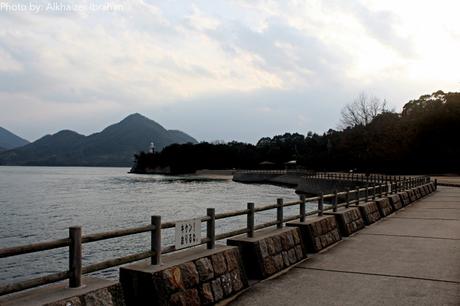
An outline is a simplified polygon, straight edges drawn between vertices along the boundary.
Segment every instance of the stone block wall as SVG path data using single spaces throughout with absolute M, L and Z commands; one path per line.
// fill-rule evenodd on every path
M 246 277 L 238 248 L 234 247 L 221 247 L 214 250 L 200 250 L 192 249 L 174 254 L 169 258 L 164 255 L 164 264 L 157 266 L 152 266 L 147 263 L 133 265 L 120 268 L 120 280 L 124 290 L 127 305 L 212 305 L 248 286 Z
M 425 189 L 425 194 L 428 195 L 432 192 L 431 191 L 429 185 L 430 184 L 425 184 L 427 185 L 423 185 L 424 191 Z
M 417 200 L 417 198 L 413 189 L 410 189 L 406 191 L 409 197 L 410 201 L 410 203 L 411 203 Z
M 378 206 L 377 206 L 376 202 L 372 201 L 370 202 L 362 203 L 357 206 L 358 207 L 360 211 L 365 224 L 365 225 L 369 225 L 381 219 L 381 217 Z
M 422 195 L 419 187 L 414 187 L 416 188 L 413 188 L 414 193 L 417 200 L 423 197 L 422 196 Z
M 422 197 L 423 197 L 429 194 L 429 193 L 426 188 L 427 186 L 425 185 L 423 185 L 419 187 L 419 189 L 421 193 Z
M 68 282 L 63 282 L 35 288 L 14 294 L 0 297 L 0 305 L 4 306 L 23 305 L 50 306 L 88 306 L 97 305 L 126 306 L 122 288 L 120 283 L 100 278 L 84 276 L 82 280 L 83 287 L 75 288 L 68 288 Z
M 380 198 L 375 200 L 379 209 L 379 211 L 381 215 L 381 217 L 385 217 L 393 213 L 393 207 L 391 206 L 389 198 L 385 198 L 387 197 L 383 198 Z
M 406 205 L 410 204 L 410 200 L 409 196 L 407 192 L 398 192 L 397 194 L 399 195 L 401 202 L 403 205 L 404 206 L 408 206 Z
M 351 208 L 340 209 L 336 212 L 327 212 L 326 215 L 334 215 L 340 231 L 341 235 L 347 237 L 353 233 L 361 229 L 365 226 L 364 221 L 361 215 L 359 208 L 355 207 L 349 207 Z
M 338 228 L 337 223 L 334 216 L 325 215 L 327 216 L 315 217 L 310 217 L 306 218 L 304 222 L 296 221 L 287 223 L 286 226 L 296 227 L 300 229 L 301 236 L 306 248 L 307 252 L 315 253 L 341 240 Z
M 401 200 L 399 195 L 397 194 L 391 194 L 393 195 L 389 195 L 388 198 L 392 207 L 394 211 L 401 209 L 403 206 L 403 204 Z
M 255 237 L 250 238 L 245 236 L 241 236 L 227 240 L 227 244 L 233 246 L 238 246 L 240 250 L 246 272 L 249 279 L 263 279 L 280 271 L 306 258 L 306 254 L 304 246 L 300 236 L 299 228 L 287 227 L 279 230 L 269 229 L 255 232 Z

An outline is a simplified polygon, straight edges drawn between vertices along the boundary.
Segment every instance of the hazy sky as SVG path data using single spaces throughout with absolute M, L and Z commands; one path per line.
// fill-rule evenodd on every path
M 321 132 L 338 126 L 341 108 L 362 92 L 385 99 L 398 111 L 409 100 L 437 90 L 460 91 L 460 22 L 458 16 L 460 1 L 387 0 L 243 1 L 14 1 L 0 0 L 0 125 L 30 140 L 64 129 L 71 129 L 86 135 L 98 131 L 134 112 L 139 112 L 169 128 L 180 129 L 200 140 L 237 140 L 255 142 L 260 138 L 286 132 Z

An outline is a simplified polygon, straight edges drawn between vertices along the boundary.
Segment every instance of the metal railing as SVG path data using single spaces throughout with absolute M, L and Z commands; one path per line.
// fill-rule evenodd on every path
M 304 176 L 308 178 L 329 179 L 334 180 L 345 180 L 358 181 L 372 183 L 401 182 L 405 180 L 414 179 L 425 179 L 430 177 L 426 176 L 398 176 L 394 175 L 374 174 L 370 174 L 350 172 L 320 172 L 311 170 L 295 169 L 287 169 L 283 170 L 239 170 L 234 173 L 239 174 L 255 174 L 278 175 L 299 175 Z
M 82 235 L 82 228 L 77 226 L 69 228 L 69 236 L 66 238 L 0 249 L 0 258 L 4 258 L 60 248 L 68 247 L 69 253 L 69 259 L 68 270 L 5 285 L 0 287 L 0 295 L 3 295 L 59 281 L 69 279 L 69 287 L 73 288 L 82 286 L 82 275 L 149 258 L 152 265 L 160 264 L 162 254 L 174 252 L 176 248 L 172 245 L 161 248 L 161 230 L 175 227 L 177 221 L 161 223 L 161 216 L 152 216 L 150 224 L 143 226 L 98 233 Z M 362 201 L 366 201 L 370 198 L 374 199 L 378 196 L 382 196 L 419 186 L 430 182 L 430 177 L 399 177 L 399 180 L 390 180 L 380 184 L 338 192 L 306 198 L 303 194 L 298 201 L 284 202 L 282 198 L 277 199 L 277 203 L 256 207 L 254 203 L 247 203 L 246 209 L 216 214 L 214 208 L 208 208 L 206 216 L 200 217 L 201 222 L 206 222 L 206 237 L 200 237 L 200 245 L 206 244 L 208 249 L 214 248 L 216 240 L 221 240 L 243 234 L 253 237 L 256 230 L 274 226 L 281 229 L 284 223 L 299 219 L 302 223 L 307 216 L 314 215 L 322 216 L 325 211 L 335 211 L 339 208 L 358 204 Z M 103 261 L 86 266 L 82 266 L 82 244 L 90 243 L 120 237 L 138 234 L 150 232 L 151 236 L 149 249 L 133 254 Z M 215 221 L 243 215 L 247 216 L 246 227 L 215 235 Z M 255 213 L 276 209 L 276 220 L 255 225 Z M 290 207 L 299 206 L 299 213 L 291 216 L 284 216 L 284 207 Z M 306 213 L 306 203 L 317 201 L 317 209 Z M 325 208 L 324 204 L 328 199 L 332 204 Z

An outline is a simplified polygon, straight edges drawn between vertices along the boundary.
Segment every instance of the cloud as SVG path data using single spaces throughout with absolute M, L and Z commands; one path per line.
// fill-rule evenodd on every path
M 109 2 L 119 8 L 115 10 L 90 10 L 91 1 L 61 1 L 61 5 L 83 5 L 83 10 L 43 10 L 39 12 L 0 10 L 0 122 L 32 139 L 61 128 L 73 128 L 83 133 L 93 132 L 131 112 L 142 112 L 172 128 L 183 128 L 199 139 L 241 139 L 256 141 L 258 137 L 295 129 L 320 131 L 335 126 L 342 106 L 363 90 L 400 106 L 408 99 L 439 89 L 450 90 L 458 86 L 456 51 L 459 46 L 458 31 L 452 18 L 444 21 L 442 16 L 456 11 L 459 5 L 443 2 L 442 13 L 436 14 L 437 5 L 418 4 L 420 13 L 415 14 L 411 5 L 394 1 L 341 1 L 337 0 L 281 1 L 205 1 L 190 2 L 133 0 Z M 44 8 L 52 1 L 34 1 Z M 219 128 L 215 127 L 214 118 L 219 118 Z M 239 117 L 248 119 L 238 124 Z M 425 30 L 422 35 L 418 30 L 421 26 Z M 443 45 L 435 46 L 434 40 Z

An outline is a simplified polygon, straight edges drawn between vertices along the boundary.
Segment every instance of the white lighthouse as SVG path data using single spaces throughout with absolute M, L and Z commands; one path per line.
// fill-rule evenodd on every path
M 150 147 L 149 151 L 150 153 L 154 153 L 154 148 L 155 150 L 154 143 L 152 142 L 150 143 Z

